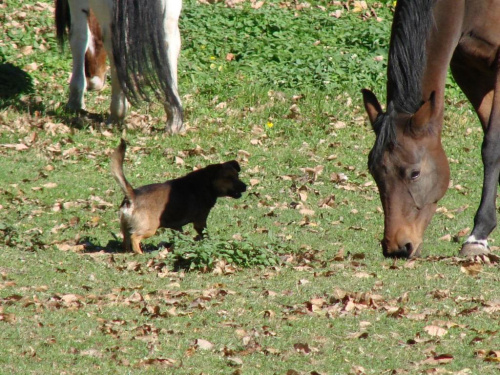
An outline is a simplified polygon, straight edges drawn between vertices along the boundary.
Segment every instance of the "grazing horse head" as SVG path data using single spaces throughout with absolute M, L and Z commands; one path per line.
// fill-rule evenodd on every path
M 439 134 L 440 125 L 435 123 L 437 113 L 434 93 L 422 104 L 415 113 L 406 113 L 397 110 L 392 102 L 388 103 L 387 112 L 384 113 L 375 95 L 370 90 L 363 90 L 364 105 L 376 136 L 376 142 L 369 155 L 369 170 L 377 184 L 384 213 L 384 236 L 382 242 L 383 254 L 387 257 L 414 257 L 420 254 L 424 232 L 437 208 L 437 202 L 446 192 L 449 182 L 449 167 Z

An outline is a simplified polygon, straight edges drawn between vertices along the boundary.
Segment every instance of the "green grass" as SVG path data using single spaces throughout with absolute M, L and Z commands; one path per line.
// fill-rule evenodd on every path
M 368 2 L 369 9 L 357 13 L 355 3 L 313 2 L 309 6 L 269 0 L 256 10 L 247 1 L 232 8 L 221 2 L 211 5 L 185 0 L 181 21 L 183 45 L 178 77 L 189 132 L 170 137 L 163 133 L 165 117 L 161 104 L 153 103 L 134 108 L 123 129 L 104 125 L 109 105 L 109 88 L 86 96 L 88 115 L 77 116 L 64 112 L 71 61 L 68 47 L 60 54 L 54 37 L 52 2 L 25 1 L 0 5 L 0 63 L 12 63 L 30 76 L 13 85 L 8 98 L 0 97 L 0 339 L 0 372 L 23 374 L 71 373 L 280 374 L 331 374 L 498 373 L 498 361 L 484 356 L 500 347 L 497 329 L 499 290 L 498 263 L 484 264 L 475 277 L 465 273 L 471 266 L 456 256 L 461 242 L 438 240 L 446 235 L 454 236 L 471 225 L 479 201 L 482 175 L 480 155 L 481 131 L 476 117 L 453 81 L 449 78 L 443 143 L 450 161 L 453 183 L 426 233 L 424 258 L 410 262 L 383 259 L 379 243 L 384 226 L 376 187 L 365 166 L 374 137 L 362 107 L 360 88 L 369 87 L 383 100 L 392 2 Z M 149 251 L 142 256 L 122 253 L 117 211 L 123 195 L 109 174 L 109 156 L 123 134 L 129 145 L 124 168 L 134 187 L 179 176 L 199 166 L 237 158 L 242 167 L 241 177 L 250 187 L 241 200 L 220 199 L 208 218 L 209 239 L 193 244 L 194 229 L 187 225 L 183 237 L 166 230 L 145 241 Z M 447 330 L 443 336 L 431 336 L 433 325 Z M 341 183 L 334 177 L 342 172 L 349 179 Z M 497 246 L 498 234 L 494 231 L 490 241 Z M 168 252 L 161 243 L 174 244 Z M 333 204 L 319 206 L 328 197 Z M 201 338 L 213 344 L 205 349 Z

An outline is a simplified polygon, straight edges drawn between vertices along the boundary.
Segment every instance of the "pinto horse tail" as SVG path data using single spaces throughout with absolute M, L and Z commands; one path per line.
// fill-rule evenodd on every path
M 55 18 L 56 34 L 59 45 L 62 47 L 64 44 L 65 39 L 68 34 L 68 30 L 70 29 L 71 22 L 70 11 L 69 7 L 68 0 L 55 0 Z
M 133 105 L 142 100 L 150 101 L 147 87 L 153 90 L 158 99 L 167 103 L 171 107 L 182 113 L 182 107 L 172 88 L 173 82 L 167 51 L 165 27 L 164 23 L 165 15 L 165 0 L 115 0 L 111 28 L 113 57 L 119 82 L 126 97 Z

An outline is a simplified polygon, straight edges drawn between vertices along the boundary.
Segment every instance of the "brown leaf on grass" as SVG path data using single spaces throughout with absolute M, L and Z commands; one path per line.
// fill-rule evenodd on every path
M 376 277 L 376 275 L 372 273 L 362 272 L 357 272 L 353 274 L 354 277 L 359 278 L 367 278 Z
M 251 2 L 251 6 L 253 9 L 257 9 L 261 8 L 264 4 L 264 1 L 258 1 L 254 2 Z
M 481 263 L 473 262 L 465 262 L 461 267 L 461 272 L 462 272 L 469 276 L 476 276 L 480 273 L 482 272 L 483 266 Z
M 368 338 L 369 334 L 366 332 L 352 332 L 354 333 L 350 333 L 346 334 L 346 338 L 351 339 L 364 339 Z
M 255 178 L 251 178 L 249 182 L 252 187 L 260 183 L 260 180 Z
M 15 323 L 17 320 L 16 316 L 14 314 L 10 313 L 1 313 L 0 316 L 0 321 L 6 322 L 9 323 Z
M 206 340 L 202 339 L 196 339 L 195 342 L 195 346 L 200 349 L 203 350 L 209 350 L 213 349 L 214 345 L 214 344 Z
M 453 355 L 449 354 L 438 354 L 440 355 L 435 355 L 427 358 L 419 363 L 420 364 L 431 365 L 446 364 L 452 362 L 454 358 Z
M 176 362 L 176 360 L 167 358 L 148 358 L 150 359 L 145 359 L 138 362 L 134 367 L 146 367 L 153 366 L 165 368 L 170 367 L 174 367 Z
M 267 355 L 278 355 L 282 352 L 280 350 L 275 348 L 269 347 L 265 349 L 264 349 L 263 353 Z
M 264 318 L 274 318 L 276 314 L 273 310 L 265 310 L 263 313 Z
M 345 257 L 344 258 L 344 253 L 345 251 L 343 247 L 341 248 L 340 248 L 335 256 L 334 256 L 333 260 L 336 261 L 343 261 Z
M 349 374 L 356 375 L 362 375 L 366 374 L 366 371 L 364 367 L 357 365 L 355 365 L 350 369 Z
M 323 208 L 332 208 L 336 206 L 335 197 L 333 194 L 329 196 L 320 200 L 318 203 L 318 207 Z
M 55 245 L 59 251 L 66 251 L 81 252 L 85 251 L 85 245 L 83 244 L 64 243 L 60 243 Z
M 306 208 L 303 208 L 299 211 L 302 215 L 310 217 L 314 216 L 315 212 L 314 210 Z
M 308 176 L 308 178 L 312 179 L 312 181 L 316 181 L 319 175 L 320 176 L 322 174 L 324 167 L 323 165 L 317 165 L 317 166 L 313 168 L 309 167 L 304 168 L 300 168 L 300 170 Z
M 483 309 L 486 313 L 491 314 L 500 311 L 500 300 L 494 300 L 492 301 L 488 301 L 484 303 L 485 307 Z
M 386 308 L 387 310 L 387 316 L 389 317 L 396 318 L 400 318 L 404 316 L 405 314 L 405 310 L 401 307 L 392 307 L 390 306 Z
M 132 303 L 136 303 L 144 301 L 144 299 L 142 295 L 138 292 L 134 292 L 131 296 L 126 299 L 125 302 Z
M 445 299 L 450 297 L 450 291 L 448 290 L 435 290 L 430 292 L 427 294 L 435 299 Z
M 448 331 L 444 328 L 434 325 L 430 325 L 425 327 L 424 326 L 424 331 L 431 336 L 440 337 L 444 336 Z
M 311 353 L 313 349 L 306 343 L 297 343 L 293 345 L 293 346 L 296 351 L 302 354 L 309 354 Z
M 3 144 L 1 145 L 0 146 L 2 147 L 10 149 L 14 149 L 16 151 L 24 151 L 30 148 L 27 145 L 23 144 Z
M 278 295 L 278 293 L 270 290 L 265 290 L 262 294 L 263 296 L 268 297 L 274 297 Z
M 241 358 L 237 357 L 228 357 L 227 360 L 229 365 L 235 367 L 239 367 L 243 365 L 243 362 Z
M 484 361 L 489 362 L 500 362 L 500 350 L 489 350 L 484 357 Z
M 86 349 L 88 350 L 84 350 L 78 353 L 81 354 L 79 355 L 91 357 L 100 358 L 103 356 L 101 352 L 95 349 Z
M 439 240 L 444 241 L 450 242 L 452 238 L 451 234 L 447 234 L 439 238 Z

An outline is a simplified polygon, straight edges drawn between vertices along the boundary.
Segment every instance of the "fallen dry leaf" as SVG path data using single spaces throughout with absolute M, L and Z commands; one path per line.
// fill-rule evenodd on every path
M 196 339 L 195 342 L 195 346 L 200 349 L 203 350 L 211 350 L 214 346 L 214 344 L 206 340 L 202 339 Z
M 483 266 L 481 263 L 471 262 L 466 262 L 468 263 L 464 263 L 461 267 L 461 272 L 465 273 L 467 275 L 472 276 L 476 276 L 480 273 L 482 272 Z
M 441 337 L 445 335 L 448 331 L 445 329 L 441 327 L 433 325 L 429 325 L 429 326 L 424 327 L 424 331 L 428 333 L 430 336 Z

